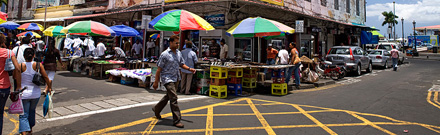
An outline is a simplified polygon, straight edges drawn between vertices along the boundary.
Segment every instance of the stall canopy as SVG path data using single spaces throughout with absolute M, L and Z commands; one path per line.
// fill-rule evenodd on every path
M 149 27 L 155 29 L 155 30 L 166 31 L 173 31 L 194 30 L 214 30 L 214 27 L 205 20 L 199 16 L 188 11 L 179 9 L 177 10 L 173 10 L 165 12 L 159 15 L 155 18 L 149 23 Z
M 10 21 L 3 23 L 0 24 L 0 28 L 5 28 L 10 30 L 14 30 L 18 28 L 17 27 L 21 26 L 20 25 L 14 22 Z
M 61 33 L 61 30 L 65 27 L 59 26 L 52 26 L 43 31 L 43 34 L 46 36 L 54 37 L 61 36 L 65 35 L 65 33 Z
M 115 34 L 115 32 L 107 26 L 104 24 L 98 22 L 92 21 L 79 21 L 74 23 L 72 23 L 60 31 L 63 33 L 68 33 L 76 35 L 80 35 L 99 36 L 114 36 Z
M 160 38 L 160 34 L 156 33 L 151 35 L 150 34 L 150 38 L 155 39 Z
M 383 35 L 378 32 L 378 30 L 373 30 L 371 31 L 372 35 L 377 35 L 379 37 L 385 37 Z M 372 28 L 376 29 L 375 28 L 374 26 L 372 27 L 370 28 Z
M 226 32 L 227 35 L 237 37 L 254 37 L 273 36 L 278 36 L 283 35 L 286 33 L 294 33 L 294 29 L 283 24 L 275 21 L 259 17 L 254 18 L 252 17 L 253 18 L 248 18 L 238 23 L 233 26 L 228 30 Z
M 118 25 L 114 26 L 109 27 L 114 31 L 116 36 L 128 37 L 132 37 L 139 36 L 140 34 L 137 30 L 128 26 L 124 25 Z
M 16 29 L 23 30 L 29 30 L 29 31 L 33 30 L 40 31 L 44 30 L 44 28 L 41 24 L 35 23 L 27 23 L 23 24 Z
M 22 36 L 27 36 L 29 33 L 31 36 L 35 36 L 37 38 L 42 38 L 40 37 L 42 36 L 37 33 L 30 31 L 26 31 L 28 32 L 23 32 L 15 36 L 19 37 Z

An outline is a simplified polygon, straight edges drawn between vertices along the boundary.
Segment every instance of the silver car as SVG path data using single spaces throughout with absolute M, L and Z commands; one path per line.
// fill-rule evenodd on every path
M 392 62 L 391 55 L 387 50 L 381 49 L 376 49 L 374 50 L 367 50 L 367 51 L 369 54 L 369 56 L 372 61 L 373 66 L 378 66 L 382 67 L 386 69 L 388 68 L 388 65 L 392 65 Z
M 361 48 L 357 46 L 333 46 L 329 51 L 326 57 L 326 61 L 331 61 L 333 64 L 344 63 L 346 64 L 346 68 L 347 72 L 355 72 L 357 76 L 361 75 L 361 70 L 365 69 L 367 73 L 373 72 L 372 71 L 372 62 L 369 56 L 368 57 L 368 53 Z

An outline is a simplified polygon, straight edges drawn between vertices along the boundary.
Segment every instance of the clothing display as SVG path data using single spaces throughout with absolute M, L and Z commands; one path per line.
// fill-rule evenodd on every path
M 119 76 L 131 78 L 142 80 L 144 82 L 145 82 L 147 77 L 151 76 L 151 68 L 146 68 L 148 69 L 144 69 L 126 70 L 122 70 L 116 69 L 108 70 L 104 73 L 109 74 L 115 76 Z

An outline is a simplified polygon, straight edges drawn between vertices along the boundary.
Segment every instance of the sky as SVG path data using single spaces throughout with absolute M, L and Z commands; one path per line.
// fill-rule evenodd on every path
M 402 37 L 402 24 L 401 19 L 404 18 L 404 32 L 406 38 L 411 33 L 413 33 L 413 19 L 416 23 L 416 27 L 430 26 L 435 25 L 440 25 L 440 0 L 366 0 L 367 4 L 366 5 L 366 26 L 374 26 L 380 30 L 379 32 L 385 36 L 388 36 L 387 29 L 388 25 L 381 26 L 384 19 L 382 14 L 383 10 L 388 12 L 393 10 L 393 1 L 396 1 L 395 8 L 395 14 L 399 17 L 398 22 L 396 26 L 396 34 L 398 38 Z

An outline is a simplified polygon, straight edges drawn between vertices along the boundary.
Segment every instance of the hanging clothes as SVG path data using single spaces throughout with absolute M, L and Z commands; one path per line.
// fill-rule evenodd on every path
M 73 48 L 77 48 L 80 47 L 81 44 L 82 46 L 83 42 L 80 38 L 77 38 L 73 40 Z
M 73 42 L 74 44 L 73 40 L 69 38 L 65 38 L 64 43 L 64 48 L 67 49 L 71 49 Z

